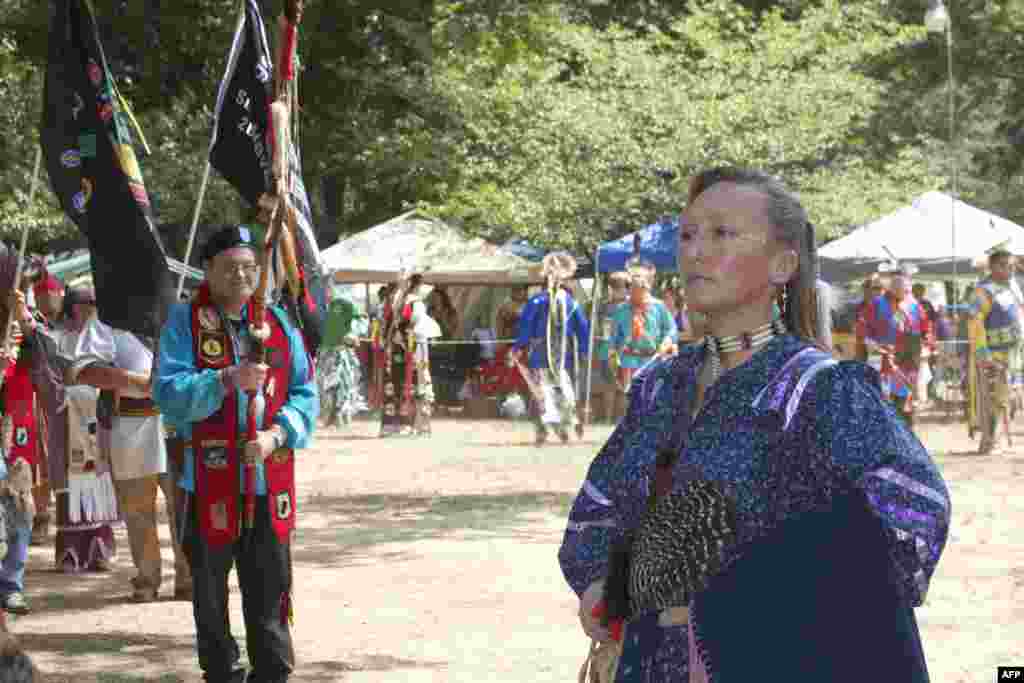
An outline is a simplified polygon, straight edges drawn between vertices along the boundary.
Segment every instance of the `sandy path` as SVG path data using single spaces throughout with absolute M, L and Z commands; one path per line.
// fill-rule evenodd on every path
M 437 421 L 430 440 L 377 440 L 373 423 L 358 423 L 349 431 L 324 430 L 300 464 L 300 529 L 295 548 L 297 681 L 348 681 L 355 683 L 410 681 L 571 681 L 588 647 L 575 622 L 575 600 L 564 584 L 555 557 L 568 504 L 608 428 L 592 428 L 584 442 L 534 449 L 530 427 L 524 423 Z M 997 665 L 1024 662 L 1024 429 L 1019 429 L 1019 450 L 995 458 L 962 455 L 972 446 L 958 425 L 926 424 L 921 436 L 940 464 L 954 493 L 954 528 L 927 604 L 918 613 L 934 682 L 991 682 Z M 54 681 L 199 681 L 190 604 L 166 600 L 145 606 L 127 603 L 130 559 L 122 529 L 115 571 L 71 580 L 51 570 L 52 548 L 33 548 L 26 582 L 35 613 L 12 624 L 39 666 Z M 242 636 L 240 599 L 236 591 L 232 598 L 234 632 Z M 165 560 L 165 593 L 170 591 L 171 564 Z

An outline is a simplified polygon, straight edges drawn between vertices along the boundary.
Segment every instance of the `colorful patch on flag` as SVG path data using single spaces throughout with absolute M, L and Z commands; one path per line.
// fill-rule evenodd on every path
M 85 133 L 78 136 L 78 147 L 82 158 L 95 158 L 97 155 L 97 137 L 95 133 Z
M 90 81 L 97 87 L 102 79 L 102 71 L 94 59 L 90 59 L 87 66 L 87 71 Z
M 77 91 L 73 92 L 74 104 L 72 108 L 72 118 L 77 121 L 79 113 L 83 110 L 85 105 L 83 100 Z
M 149 205 L 150 201 L 145 187 L 139 183 L 129 182 L 129 187 L 136 201 L 144 205 Z
M 81 164 L 81 156 L 78 150 L 74 149 L 70 149 L 61 154 L 61 164 L 66 168 L 78 168 Z
M 141 184 L 142 180 L 142 175 L 133 148 L 128 144 L 115 144 L 114 150 L 121 168 L 129 180 Z

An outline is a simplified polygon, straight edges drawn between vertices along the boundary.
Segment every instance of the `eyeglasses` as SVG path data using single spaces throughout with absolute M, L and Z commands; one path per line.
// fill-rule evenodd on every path
M 225 275 L 229 275 L 240 274 L 247 277 L 252 277 L 259 273 L 260 268 L 258 264 L 234 264 L 232 265 L 224 266 L 223 268 Z

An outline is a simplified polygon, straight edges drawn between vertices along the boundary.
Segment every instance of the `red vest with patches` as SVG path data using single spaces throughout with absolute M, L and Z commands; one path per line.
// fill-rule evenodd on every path
M 16 364 L 8 366 L 4 374 L 2 391 L 3 397 L 5 436 L 10 433 L 10 442 L 4 445 L 10 449 L 6 452 L 8 464 L 13 465 L 19 458 L 23 458 L 31 465 L 36 465 L 38 448 L 37 439 L 37 425 L 34 405 L 35 393 L 30 374 L 30 362 L 24 355 L 28 352 L 23 348 L 21 352 L 22 356 Z
M 239 398 L 237 390 L 227 391 L 220 409 L 206 419 L 193 424 L 192 440 L 195 468 L 195 489 L 200 531 L 207 544 L 215 548 L 232 542 L 239 536 L 241 524 L 240 486 L 242 481 L 240 453 L 248 436 L 244 426 L 239 423 Z M 294 450 L 282 448 L 265 458 L 264 470 L 272 526 L 281 543 L 288 543 L 295 524 L 295 503 Z M 269 370 L 262 390 L 265 404 L 262 427 L 269 427 L 288 396 L 291 361 L 291 350 L 283 323 L 274 311 L 268 310 L 267 321 L 271 331 L 265 345 Z M 197 369 L 222 369 L 234 364 L 236 351 L 230 335 L 213 307 L 203 304 L 202 297 L 192 305 L 192 328 Z

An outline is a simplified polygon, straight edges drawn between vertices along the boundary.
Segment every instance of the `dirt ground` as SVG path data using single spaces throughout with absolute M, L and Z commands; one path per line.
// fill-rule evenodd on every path
M 296 588 L 295 638 L 298 666 L 292 681 L 342 681 L 357 683 L 440 681 L 573 682 L 588 646 L 576 620 L 576 601 L 561 576 L 556 557 L 568 507 L 591 458 L 610 431 L 608 427 L 592 427 L 582 442 L 534 448 L 530 426 L 525 422 L 436 420 L 431 439 L 375 439 L 376 423 L 358 422 L 348 430 L 321 430 L 314 446 L 300 457 L 299 531 L 293 553 Z M 940 465 L 953 494 L 953 527 L 926 605 L 917 611 L 933 682 L 991 682 L 998 665 L 1024 665 L 1024 421 L 1018 420 L 1016 448 L 1001 456 L 976 457 L 963 427 L 933 418 L 918 431 Z M 131 560 L 122 528 L 114 571 L 71 579 L 53 571 L 53 545 L 32 548 L 25 586 L 35 613 L 9 624 L 49 681 L 198 681 L 191 604 L 173 601 L 169 539 L 164 533 L 165 595 L 158 604 L 138 605 L 128 602 Z M 232 622 L 236 637 L 243 638 L 240 597 L 233 581 Z

